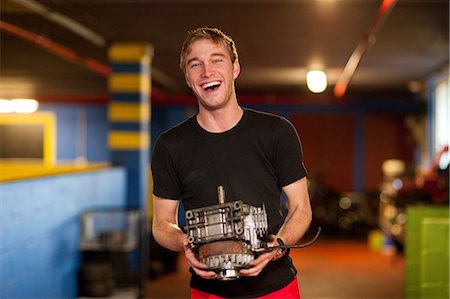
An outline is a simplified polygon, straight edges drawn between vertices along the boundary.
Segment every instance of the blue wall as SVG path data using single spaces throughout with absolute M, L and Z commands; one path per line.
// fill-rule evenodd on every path
M 71 161 L 83 155 L 90 162 L 110 161 L 110 155 L 108 147 L 108 137 L 109 125 L 106 105 L 77 105 L 71 104 L 59 105 L 43 104 L 38 111 L 51 111 L 56 115 L 57 121 L 56 139 L 57 157 L 57 161 Z
M 21 298 L 75 298 L 78 292 L 77 287 L 77 273 L 80 262 L 80 254 L 78 247 L 80 229 L 79 216 L 84 210 L 99 207 L 125 207 L 126 175 L 124 168 L 112 168 L 97 171 L 55 176 L 0 184 L 1 205 L 0 214 L 0 299 Z
M 152 149 L 159 135 L 163 132 L 171 128 L 184 120 L 197 111 L 197 108 L 192 106 L 176 105 L 170 106 L 160 106 L 152 107 L 151 126 L 151 147 Z

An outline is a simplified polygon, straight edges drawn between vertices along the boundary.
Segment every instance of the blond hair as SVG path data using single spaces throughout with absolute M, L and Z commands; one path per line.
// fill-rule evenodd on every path
M 235 43 L 230 36 L 227 35 L 220 30 L 216 28 L 205 27 L 201 27 L 189 32 L 182 46 L 180 56 L 180 61 L 179 65 L 181 70 L 185 73 L 186 63 L 186 57 L 189 53 L 191 49 L 192 44 L 197 41 L 204 39 L 209 40 L 217 44 L 222 43 L 226 48 L 231 59 L 231 61 L 233 64 L 238 57 L 237 49 Z

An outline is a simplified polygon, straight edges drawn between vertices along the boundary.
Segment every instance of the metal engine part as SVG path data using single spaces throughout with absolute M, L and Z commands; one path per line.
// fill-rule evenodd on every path
M 222 185 L 217 187 L 219 204 L 186 211 L 186 218 L 187 222 L 186 229 L 189 244 L 200 261 L 208 265 L 208 269 L 217 272 L 219 280 L 231 280 L 239 278 L 239 269 L 248 268 L 248 263 L 253 260 L 256 251 L 266 248 L 268 231 L 267 216 L 264 205 L 257 207 L 251 206 L 240 201 L 234 201 L 225 203 L 225 193 Z

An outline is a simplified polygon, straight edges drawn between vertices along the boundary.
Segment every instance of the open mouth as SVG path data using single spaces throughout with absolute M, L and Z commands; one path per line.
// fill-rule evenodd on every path
M 202 85 L 202 87 L 206 92 L 210 92 L 214 91 L 220 87 L 221 83 L 220 81 L 213 81 Z

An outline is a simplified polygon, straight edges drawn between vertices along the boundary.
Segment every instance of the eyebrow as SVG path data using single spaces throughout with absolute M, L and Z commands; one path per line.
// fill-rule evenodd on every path
M 195 57 L 191 59 L 186 62 L 186 65 L 188 65 L 192 62 L 198 60 L 200 60 L 196 57 Z
M 189 64 L 194 61 L 199 61 L 201 60 L 197 57 L 194 57 L 190 59 L 186 62 L 186 65 L 190 65 Z M 214 57 L 217 56 L 221 57 L 226 58 L 226 55 L 221 53 L 214 53 L 210 55 L 210 57 Z

